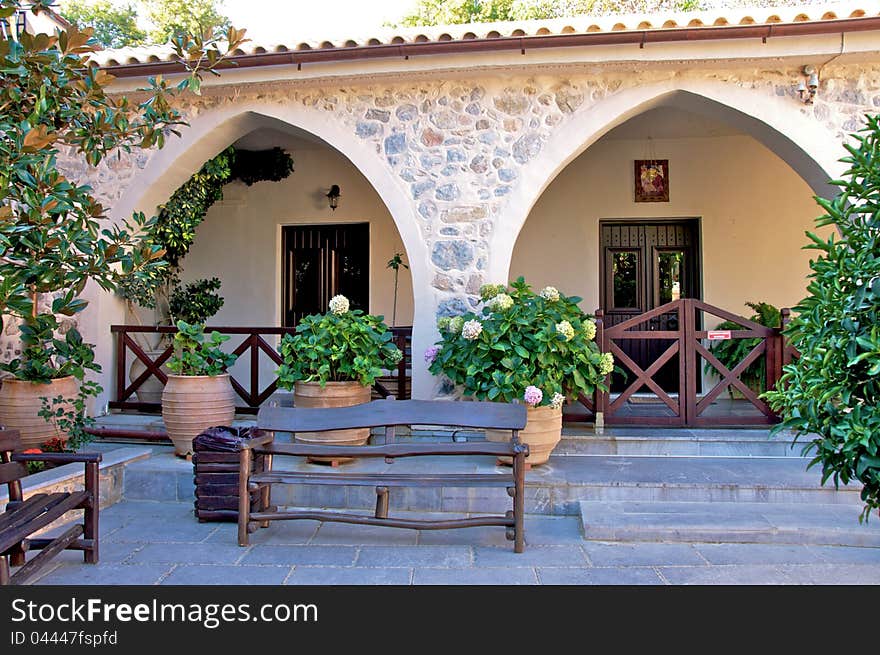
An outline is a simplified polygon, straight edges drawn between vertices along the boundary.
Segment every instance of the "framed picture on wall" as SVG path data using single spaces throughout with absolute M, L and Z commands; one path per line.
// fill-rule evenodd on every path
M 668 160 L 634 160 L 635 202 L 669 202 L 669 167 Z

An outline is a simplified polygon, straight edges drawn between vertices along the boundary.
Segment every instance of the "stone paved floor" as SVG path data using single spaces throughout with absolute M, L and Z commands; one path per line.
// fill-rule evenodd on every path
M 741 544 L 664 543 L 608 543 L 584 541 L 578 517 L 529 515 L 526 520 L 527 551 L 515 555 L 501 528 L 473 528 L 443 531 L 416 531 L 309 521 L 279 522 L 252 535 L 252 545 L 243 549 L 236 545 L 235 524 L 199 523 L 193 518 L 191 503 L 124 501 L 101 511 L 102 551 L 100 565 L 84 565 L 80 553 L 63 552 L 35 584 L 153 585 L 158 584 L 302 584 L 319 585 L 342 584 L 548 584 L 552 585 L 733 584 L 880 584 L 880 548 Z

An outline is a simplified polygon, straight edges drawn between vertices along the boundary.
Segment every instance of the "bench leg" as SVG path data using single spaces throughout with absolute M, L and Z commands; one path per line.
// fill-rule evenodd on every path
M 87 462 L 85 473 L 85 489 L 90 493 L 89 502 L 84 511 L 83 537 L 90 545 L 84 549 L 84 562 L 92 564 L 96 564 L 99 560 L 99 470 L 97 462 Z
M 249 546 L 248 526 L 250 519 L 250 506 L 249 479 L 251 466 L 252 454 L 250 449 L 245 448 L 240 451 L 239 472 L 239 501 L 238 524 L 238 542 L 240 546 Z
M 0 586 L 5 586 L 10 584 L 10 568 L 8 559 L 6 556 L 0 555 Z
M 26 551 L 21 545 L 17 545 L 9 550 L 10 556 L 10 562 L 12 566 L 21 566 L 25 564 L 26 560 Z
M 524 488 L 525 466 L 525 455 L 521 450 L 513 457 L 514 489 L 513 503 L 515 539 L 514 540 L 514 549 L 516 553 L 522 553 L 524 550 Z
M 261 490 L 260 495 L 261 499 L 260 508 L 262 512 L 269 511 L 271 504 L 271 484 L 266 484 Z M 266 471 L 271 470 L 272 466 L 272 455 L 265 455 L 264 458 L 263 470 Z M 270 522 L 267 520 L 260 522 L 260 528 L 268 528 Z
M 376 503 L 375 518 L 387 518 L 389 506 L 389 491 L 388 487 L 376 487 L 377 499 Z

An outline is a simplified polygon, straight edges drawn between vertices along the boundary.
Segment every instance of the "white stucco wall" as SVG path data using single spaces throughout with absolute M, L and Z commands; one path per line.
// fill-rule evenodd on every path
M 810 188 L 786 163 L 750 136 L 663 139 L 652 141 L 657 158 L 670 160 L 670 203 L 634 203 L 632 160 L 645 158 L 645 140 L 601 139 L 566 167 L 550 185 L 530 213 L 514 248 L 510 278 L 522 275 L 535 286 L 555 285 L 566 294 L 583 296 L 582 309 L 592 313 L 599 305 L 600 219 L 699 218 L 701 227 L 703 300 L 736 313 L 750 314 L 744 301 L 765 301 L 778 306 L 792 306 L 805 295 L 810 252 L 800 249 L 807 241 L 803 231 L 814 228 L 813 220 L 820 212 Z
M 294 160 L 294 172 L 281 182 L 261 182 L 249 187 L 237 181 L 224 187 L 224 199 L 213 206 L 197 229 L 195 243 L 183 263 L 183 281 L 218 276 L 223 284 L 220 291 L 225 300 L 224 306 L 210 322 L 216 325 L 254 326 L 281 325 L 281 228 L 285 225 L 339 224 L 368 222 L 370 226 L 370 313 L 385 315 L 387 325 L 391 325 L 393 300 L 393 273 L 385 266 L 396 251 L 406 254 L 401 238 L 387 209 L 369 183 L 351 162 L 328 146 L 295 140 L 278 141 L 273 144 L 288 150 Z M 412 281 L 408 270 L 401 269 L 398 294 L 397 325 L 412 325 L 413 309 Z M 332 183 L 341 186 L 340 206 L 333 212 L 324 196 Z

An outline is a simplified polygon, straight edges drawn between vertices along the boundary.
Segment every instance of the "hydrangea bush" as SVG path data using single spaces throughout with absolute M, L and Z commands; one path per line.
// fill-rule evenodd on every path
M 377 378 L 383 375 L 383 369 L 396 367 L 403 357 L 402 353 L 392 341 L 393 336 L 383 321 L 384 317 L 365 314 L 360 310 L 351 310 L 349 301 L 345 296 L 337 295 L 330 300 L 328 313 L 305 316 L 296 327 L 296 334 L 283 336 L 279 350 L 284 362 L 277 371 L 279 388 L 292 389 L 297 381 L 319 382 L 323 388 L 330 381 L 357 381 L 366 386 L 371 386 Z
M 433 375 L 444 375 L 460 388 L 463 394 L 477 399 L 506 402 L 521 401 L 531 406 L 551 406 L 559 409 L 566 398 L 574 399 L 580 394 L 591 395 L 597 387 L 606 391 L 605 379 L 615 365 L 610 354 L 602 354 L 594 341 L 596 330 L 595 322 L 578 307 L 581 298 L 565 296 L 552 286 L 535 293 L 521 276 L 508 287 L 500 284 L 487 284 L 480 288 L 483 306 L 479 312 L 453 317 L 443 317 L 437 323 L 442 339 L 426 351 L 425 358 Z

